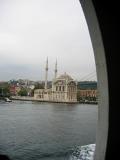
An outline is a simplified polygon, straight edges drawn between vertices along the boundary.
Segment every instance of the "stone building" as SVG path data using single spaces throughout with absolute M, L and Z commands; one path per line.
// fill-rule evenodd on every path
M 98 98 L 98 93 L 97 89 L 85 89 L 81 90 L 82 89 L 78 90 L 78 94 L 77 92 L 78 96 L 79 97 L 80 97 L 79 101 L 80 99 L 83 100 L 88 99 L 88 100 L 92 99 L 90 100 L 96 100 L 97 102 Z
M 52 99 L 53 101 L 68 102 L 77 102 L 77 84 L 68 74 L 64 73 L 64 74 L 59 76 L 59 77 L 54 79 L 53 81 L 52 88 Z
M 95 88 L 94 90 L 88 89 L 90 90 L 86 89 L 88 90 L 80 90 L 79 92 L 81 97 L 97 97 L 97 90 Z
M 77 101 L 77 82 L 73 80 L 73 78 L 67 74 L 65 73 L 59 76 L 57 76 L 57 63 L 56 61 L 55 68 L 55 76 L 52 82 L 52 88 L 48 89 L 47 86 L 48 70 L 48 58 L 46 62 L 45 75 L 45 88 L 43 89 L 36 89 L 34 92 L 34 99 L 42 101 L 60 102 L 67 103 L 76 103 Z

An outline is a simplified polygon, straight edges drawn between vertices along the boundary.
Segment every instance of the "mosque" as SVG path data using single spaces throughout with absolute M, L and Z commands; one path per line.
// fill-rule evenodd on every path
M 55 69 L 55 75 L 52 81 L 52 88 L 47 88 L 48 72 L 48 58 L 47 58 L 45 70 L 45 85 L 44 89 L 36 89 L 34 92 L 34 99 L 36 100 L 50 102 L 68 103 L 77 103 L 77 82 L 73 80 L 73 78 L 67 74 L 65 73 L 59 76 L 57 76 L 57 62 L 56 60 Z

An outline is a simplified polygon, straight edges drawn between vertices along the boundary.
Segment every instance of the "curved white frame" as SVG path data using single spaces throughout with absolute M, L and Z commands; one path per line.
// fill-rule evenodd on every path
M 106 147 L 107 143 L 108 129 L 108 119 L 109 107 L 108 87 L 108 83 L 107 70 L 105 56 L 104 46 L 103 45 L 102 38 L 96 14 L 91 0 L 80 0 L 81 5 L 83 9 L 84 15 L 85 15 L 89 31 L 93 47 L 96 65 L 97 74 L 98 82 L 98 101 L 99 99 L 98 106 L 98 121 L 96 139 L 96 148 L 94 158 L 96 160 L 104 160 L 105 158 Z

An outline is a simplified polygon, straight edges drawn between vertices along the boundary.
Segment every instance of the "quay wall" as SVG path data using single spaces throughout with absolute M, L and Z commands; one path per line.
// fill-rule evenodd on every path
M 13 96 L 12 95 L 11 100 L 15 100 L 26 101 L 30 101 L 43 102 L 56 103 L 62 103 L 73 104 L 80 103 L 78 102 L 68 102 L 54 101 L 44 100 L 36 99 L 33 97 L 25 97 L 17 96 Z
M 26 97 L 22 96 L 24 97 L 18 96 L 13 96 L 9 99 L 14 100 L 26 101 L 30 101 L 43 102 L 56 103 L 61 103 L 74 104 L 80 103 L 85 104 L 98 104 L 98 102 L 90 101 L 85 102 L 85 101 L 69 102 L 65 102 L 57 101 L 50 101 L 44 100 L 36 99 L 33 97 L 28 97 L 24 96 Z

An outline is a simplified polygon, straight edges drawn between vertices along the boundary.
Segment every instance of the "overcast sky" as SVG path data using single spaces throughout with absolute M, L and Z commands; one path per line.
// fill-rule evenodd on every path
M 45 65 L 46 59 L 48 56 L 49 66 L 49 80 L 51 80 L 54 75 L 54 69 L 56 58 L 58 63 L 58 75 L 65 72 L 69 74 L 78 81 L 87 75 L 90 75 L 91 79 L 96 80 L 95 71 L 95 63 L 93 51 L 91 42 L 87 26 L 83 12 L 79 2 L 79 0 L 0 0 L 0 81 L 5 80 L 24 78 L 35 80 L 44 80 L 45 70 Z

